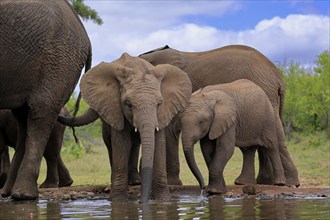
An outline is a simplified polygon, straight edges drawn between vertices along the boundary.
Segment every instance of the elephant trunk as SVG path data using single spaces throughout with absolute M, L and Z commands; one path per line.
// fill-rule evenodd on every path
M 89 108 L 85 113 L 80 116 L 76 117 L 67 117 L 60 115 L 59 115 L 57 120 L 61 123 L 68 126 L 72 127 L 76 127 L 83 126 L 89 124 L 93 122 L 99 118 L 99 116 L 93 109 Z
M 142 121 L 141 122 L 139 128 L 140 135 L 142 148 L 141 170 L 142 183 L 141 184 L 141 203 L 146 203 L 149 199 L 152 184 L 154 155 L 155 147 L 155 126 L 152 124 L 147 119 Z
M 183 146 L 183 147 L 185 158 L 190 169 L 195 177 L 199 183 L 200 188 L 203 190 L 205 187 L 204 179 L 197 165 L 194 154 L 194 147 L 195 141 L 189 138 L 186 138 L 184 134 L 182 134 Z

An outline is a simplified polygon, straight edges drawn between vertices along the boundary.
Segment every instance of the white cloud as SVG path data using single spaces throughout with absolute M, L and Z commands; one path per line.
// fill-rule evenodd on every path
M 239 9 L 240 5 L 232 1 L 213 1 L 206 4 L 201 1 L 188 1 L 150 2 L 132 1 L 128 2 L 114 1 L 107 2 L 99 1 L 93 2 L 87 1 L 100 15 L 104 21 L 104 25 L 98 26 L 88 21 L 85 25 L 93 44 L 93 65 L 103 61 L 111 61 L 120 57 L 123 52 L 128 52 L 133 56 L 167 44 L 176 49 L 187 51 L 204 51 L 230 44 L 246 44 L 254 47 L 263 53 L 274 62 L 295 61 L 302 63 L 311 63 L 315 60 L 315 56 L 319 54 L 324 50 L 329 49 L 329 17 L 317 15 L 290 15 L 284 18 L 277 17 L 259 22 L 253 29 L 238 31 L 221 30 L 209 25 L 193 23 L 194 19 L 186 21 L 189 16 L 210 16 L 214 19 L 218 19 L 225 14 Z

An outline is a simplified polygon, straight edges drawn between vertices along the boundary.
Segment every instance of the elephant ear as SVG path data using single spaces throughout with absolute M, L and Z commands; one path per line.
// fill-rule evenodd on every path
M 209 95 L 213 97 L 216 97 L 216 101 L 214 105 L 214 118 L 210 128 L 209 137 L 211 140 L 215 139 L 219 137 L 233 125 L 236 120 L 237 116 L 237 109 L 236 104 L 232 98 L 228 95 L 225 93 L 221 91 L 213 91 L 206 94 Z
M 80 87 L 82 95 L 86 102 L 90 105 L 92 109 L 96 111 L 105 122 L 113 127 L 118 130 L 122 130 L 124 127 L 124 117 L 121 104 L 120 97 L 120 81 L 128 75 L 130 70 L 121 65 L 114 63 L 110 63 L 102 62 L 94 67 L 84 74 L 81 80 Z
M 161 129 L 167 126 L 175 115 L 180 111 L 188 104 L 192 91 L 192 85 L 190 80 L 187 74 L 183 71 L 176 67 L 169 64 L 163 64 L 157 65 L 154 69 L 154 73 L 156 78 L 160 81 L 161 85 L 161 93 L 163 97 L 163 101 L 158 110 L 158 118 L 159 128 Z

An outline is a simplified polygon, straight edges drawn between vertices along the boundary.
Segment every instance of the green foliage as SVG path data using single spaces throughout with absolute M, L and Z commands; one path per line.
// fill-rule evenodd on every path
M 85 153 L 89 153 L 93 152 L 93 146 L 102 144 L 102 127 L 100 119 L 99 119 L 94 122 L 88 125 L 83 126 L 75 128 L 75 133 L 79 141 L 79 144 L 74 141 L 73 133 L 72 128 L 67 127 L 65 131 L 64 138 L 63 151 L 68 152 L 78 158 L 85 154 Z M 73 94 L 70 99 L 66 105 L 66 106 L 72 115 L 77 98 Z M 81 100 L 79 110 L 77 116 L 78 116 L 85 112 L 89 107 L 87 103 L 83 100 Z
M 329 51 L 325 51 L 319 55 L 316 61 L 316 67 L 310 70 L 302 67 L 295 63 L 291 63 L 288 67 L 279 67 L 282 72 L 286 82 L 285 112 L 283 116 L 284 124 L 288 124 L 291 119 L 294 127 L 297 131 L 313 132 L 311 131 L 320 131 L 324 130 L 329 131 L 330 94 L 329 90 L 330 84 L 330 73 L 329 69 L 330 65 L 329 55 Z
M 103 24 L 103 20 L 99 17 L 98 13 L 93 9 L 92 9 L 84 4 L 84 0 L 69 0 L 69 1 L 72 5 L 75 11 L 81 16 L 83 20 L 91 20 L 95 23 L 99 25 L 101 25 Z

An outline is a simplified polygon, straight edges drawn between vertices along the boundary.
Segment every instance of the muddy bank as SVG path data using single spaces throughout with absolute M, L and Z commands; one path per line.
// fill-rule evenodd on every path
M 304 186 L 297 188 L 278 186 L 257 185 L 249 186 L 244 186 L 230 185 L 226 194 L 220 195 L 226 198 L 243 198 L 247 196 L 254 196 L 261 199 L 295 198 L 320 197 L 326 197 L 330 198 L 330 186 L 322 185 L 316 185 Z M 40 189 L 39 199 L 56 200 L 64 200 L 87 199 L 92 199 L 109 198 L 109 190 L 106 185 L 101 185 L 97 186 L 75 186 L 59 188 Z M 172 197 L 183 195 L 187 195 L 196 196 L 201 194 L 200 189 L 196 186 L 170 186 L 170 193 Z M 140 186 L 129 186 L 129 196 L 133 199 L 138 199 L 140 195 Z

